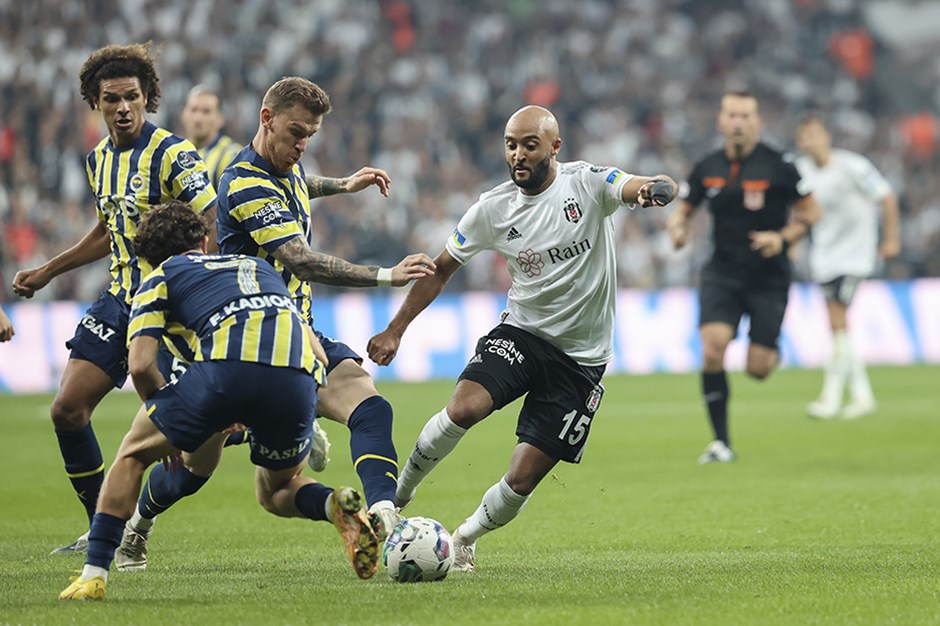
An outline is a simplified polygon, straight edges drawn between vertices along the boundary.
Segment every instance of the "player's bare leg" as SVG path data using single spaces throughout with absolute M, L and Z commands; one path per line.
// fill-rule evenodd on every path
M 727 406 L 730 395 L 724 364 L 725 354 L 728 346 L 735 336 L 736 329 L 729 324 L 720 322 L 708 322 L 699 327 L 703 353 L 702 392 L 714 435 L 714 439 L 699 458 L 699 463 L 726 462 L 734 460 L 735 456 L 731 449 L 728 428 Z

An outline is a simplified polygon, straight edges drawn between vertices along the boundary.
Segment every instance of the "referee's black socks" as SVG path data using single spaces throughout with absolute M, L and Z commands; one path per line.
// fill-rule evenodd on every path
M 729 391 L 726 372 L 722 370 L 718 372 L 702 372 L 702 390 L 715 438 L 730 447 L 730 442 L 728 434 L 728 425 L 727 410 Z

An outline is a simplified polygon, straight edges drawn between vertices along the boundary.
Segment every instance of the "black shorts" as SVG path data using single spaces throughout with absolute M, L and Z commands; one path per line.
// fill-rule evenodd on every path
M 699 299 L 700 309 L 699 326 L 712 322 L 726 323 L 737 329 L 743 314 L 748 314 L 750 322 L 750 342 L 776 350 L 788 299 L 789 282 L 769 280 L 765 281 L 749 280 L 724 274 L 715 270 L 706 268 L 703 273 Z
M 476 381 L 490 393 L 496 411 L 527 393 L 518 421 L 516 434 L 520 443 L 529 443 L 553 458 L 573 463 L 580 462 L 595 414 L 600 405 L 604 390 L 601 380 L 607 365 L 593 366 L 580 365 L 552 344 L 528 332 L 507 324 L 500 324 L 478 341 L 475 354 L 458 379 Z
M 819 285 L 826 300 L 838 302 L 847 308 L 850 305 L 863 279 L 855 276 L 840 276 L 832 280 Z

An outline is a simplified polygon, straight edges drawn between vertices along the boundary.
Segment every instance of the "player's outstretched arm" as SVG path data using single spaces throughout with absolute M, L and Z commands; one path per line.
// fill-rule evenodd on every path
M 1 307 L 0 310 L 0 342 L 4 342 L 10 340 L 15 334 L 13 326 L 7 315 L 5 313 Z
M 96 261 L 108 255 L 110 251 L 110 238 L 105 224 L 99 221 L 93 229 L 79 242 L 65 251 L 54 257 L 39 267 L 20 271 L 14 276 L 13 287 L 14 292 L 21 297 L 30 298 L 39 290 L 46 286 L 52 279 L 61 274 Z
M 380 268 L 376 266 L 366 266 L 354 264 L 334 256 L 313 251 L 301 237 L 293 237 L 273 251 L 272 255 L 301 280 L 329 285 L 350 287 L 403 286 L 411 281 L 434 275 L 434 261 L 425 253 L 409 255 L 393 268 Z
M 141 399 L 145 401 L 167 383 L 157 367 L 157 356 L 160 345 L 160 340 L 150 336 L 142 335 L 133 337 L 129 345 L 128 364 L 128 370 L 132 378 L 135 387 Z
M 363 167 L 352 175 L 342 178 L 334 178 L 315 176 L 308 177 L 307 181 L 309 198 L 323 197 L 343 193 L 355 193 L 373 185 L 377 187 L 384 197 L 388 197 L 391 181 L 387 172 L 381 169 L 370 167 Z
M 622 187 L 621 198 L 624 203 L 639 204 L 644 207 L 655 206 L 664 206 L 674 200 L 678 192 L 678 186 L 672 178 L 663 174 L 651 177 L 641 176 L 634 176 Z
M 443 290 L 450 278 L 462 266 L 445 248 L 434 261 L 434 272 L 430 278 L 418 282 L 412 287 L 398 311 L 385 330 L 371 338 L 367 345 L 368 357 L 378 365 L 388 365 L 396 356 L 402 336 L 409 325 Z

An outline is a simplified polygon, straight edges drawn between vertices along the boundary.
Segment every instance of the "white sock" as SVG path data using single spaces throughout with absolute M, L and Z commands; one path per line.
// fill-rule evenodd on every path
M 819 400 L 828 405 L 841 406 L 846 382 L 851 364 L 851 348 L 847 334 L 844 330 L 834 331 L 832 353 L 825 367 L 823 388 Z
M 149 535 L 156 520 L 156 517 L 152 518 L 147 518 L 142 516 L 136 506 L 133 513 L 128 523 L 133 530 L 142 534 Z
M 849 389 L 852 402 L 869 403 L 874 403 L 874 397 L 873 392 L 864 362 L 854 351 L 850 351 L 849 376 Z
M 475 543 L 479 538 L 488 533 L 504 526 L 514 519 L 521 511 L 530 497 L 518 494 L 512 490 L 503 477 L 500 481 L 487 490 L 478 509 L 462 524 L 458 528 L 455 534 L 459 534 L 463 540 L 469 543 Z
M 108 570 L 101 567 L 85 564 L 82 571 L 80 578 L 86 581 L 96 577 L 101 577 L 106 583 L 108 578 Z
M 428 421 L 421 432 L 413 450 L 401 470 L 398 480 L 396 491 L 396 499 L 401 503 L 414 497 L 415 491 L 427 474 L 448 454 L 453 450 L 467 430 L 454 423 L 449 417 L 445 407 Z

